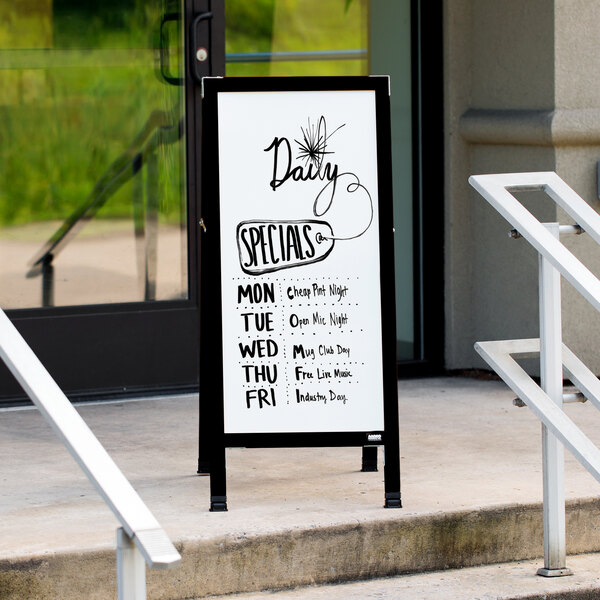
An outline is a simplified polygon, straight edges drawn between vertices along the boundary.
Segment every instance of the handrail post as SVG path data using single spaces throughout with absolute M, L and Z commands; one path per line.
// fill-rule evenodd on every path
M 150 301 L 156 300 L 157 288 L 157 260 L 158 228 L 158 210 L 159 206 L 158 187 L 158 157 L 156 152 L 150 152 L 147 157 L 146 176 L 147 177 L 146 184 L 147 189 L 146 198 L 147 203 L 146 208 L 145 239 L 145 282 L 144 301 Z
M 42 307 L 49 307 L 54 306 L 54 267 L 52 263 L 54 257 L 52 254 L 48 254 L 44 259 L 41 266 L 42 282 Z
M 554 172 L 479 175 L 471 176 L 468 181 L 513 227 L 509 237 L 524 237 L 539 254 L 539 275 L 540 343 L 535 345 L 536 340 L 506 340 L 502 342 L 478 342 L 474 347 L 542 422 L 544 497 L 543 507 L 545 564 L 537 573 L 546 576 L 568 575 L 572 573 L 566 566 L 564 467 L 564 447 L 568 447 L 587 470 L 600 482 L 600 451 L 562 411 L 563 398 L 562 383 L 564 361 L 566 373 L 582 392 L 600 409 L 600 385 L 596 376 L 565 346 L 561 344 L 560 284 L 562 275 L 600 313 L 600 279 L 558 240 L 560 233 L 587 233 L 600 246 L 600 215 Z M 543 224 L 520 203 L 514 192 L 542 191 L 574 221 L 576 225 Z M 511 355 L 527 356 L 535 352 L 531 343 L 540 350 L 541 389 L 513 359 Z
M 141 553 L 121 526 L 117 530 L 117 576 L 118 600 L 146 600 L 146 585 L 145 560 Z
M 538 574 L 544 576 L 560 576 L 572 573 L 566 566 L 565 516 L 564 467 L 564 446 L 542 422 L 543 500 L 544 541 L 544 568 L 538 569 Z M 541 387 L 552 400 L 556 404 L 562 408 L 563 398 L 561 301 L 561 277 L 559 272 L 543 255 L 539 253 L 539 311 L 540 333 L 540 365 Z M 546 227 L 554 237 L 559 238 L 559 223 L 546 223 Z

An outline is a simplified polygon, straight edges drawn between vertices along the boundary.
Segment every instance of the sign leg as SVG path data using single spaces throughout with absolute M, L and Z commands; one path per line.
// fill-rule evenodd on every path
M 386 443 L 384 447 L 384 470 L 385 508 L 402 508 L 400 486 L 400 471 L 399 448 L 397 439 L 390 444 Z
M 200 406 L 199 442 L 198 467 L 197 474 L 202 475 L 210 474 L 210 456 L 211 436 L 207 426 L 202 426 L 209 421 L 208 417 L 202 412 L 204 412 Z
M 208 475 L 210 472 L 210 462 L 206 454 L 201 450 L 199 454 L 198 460 L 197 475 Z
M 226 484 L 226 450 L 222 442 L 210 448 L 210 454 L 210 512 L 220 512 L 227 511 Z
M 362 451 L 362 465 L 361 472 L 374 472 L 378 471 L 377 458 L 377 453 L 378 451 L 377 446 L 363 446 Z

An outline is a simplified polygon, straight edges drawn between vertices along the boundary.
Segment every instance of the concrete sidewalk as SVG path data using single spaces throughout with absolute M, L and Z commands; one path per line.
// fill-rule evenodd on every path
M 360 473 L 360 448 L 275 449 L 234 449 L 227 451 L 229 513 L 209 513 L 209 478 L 196 476 L 198 415 L 196 396 L 79 406 L 79 411 L 183 553 L 183 564 L 173 571 L 152 573 L 149 577 L 149 598 L 179 598 L 240 592 L 530 558 L 543 555 L 541 510 L 542 488 L 540 425 L 527 408 L 512 407 L 513 395 L 502 382 L 448 377 L 399 381 L 402 501 L 403 509 L 383 509 L 383 473 Z M 36 410 L 1 410 L 0 415 L 0 451 L 3 457 L 0 496 L 0 587 L 7 591 L 1 598 L 106 597 L 106 586 L 114 585 L 115 519 Z M 568 454 L 566 460 L 567 537 L 570 554 L 600 550 L 600 485 Z M 566 413 L 598 444 L 600 440 L 600 414 L 588 403 L 565 406 Z
M 228 596 L 227 600 L 597 600 L 600 595 L 600 554 L 595 554 L 571 556 L 569 563 L 574 571 L 573 576 L 545 578 L 534 576 L 539 561 L 524 561 L 412 574 L 364 581 L 303 587 L 275 592 L 258 592 Z

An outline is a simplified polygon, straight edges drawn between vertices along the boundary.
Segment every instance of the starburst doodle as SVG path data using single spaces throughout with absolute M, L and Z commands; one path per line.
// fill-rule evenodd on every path
M 309 116 L 307 128 L 301 127 L 302 137 L 303 141 L 293 140 L 299 145 L 299 152 L 297 158 L 304 161 L 305 166 L 313 165 L 318 170 L 320 169 L 326 154 L 333 154 L 333 152 L 326 150 L 329 138 L 346 124 L 341 125 L 328 135 L 325 118 L 321 116 L 316 126 L 311 121 Z

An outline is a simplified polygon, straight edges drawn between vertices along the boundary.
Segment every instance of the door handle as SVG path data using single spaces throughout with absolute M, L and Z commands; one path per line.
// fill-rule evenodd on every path
M 191 71 L 193 76 L 197 82 L 201 83 L 203 77 L 211 75 L 210 44 L 210 21 L 214 15 L 211 11 L 198 14 L 192 20 L 190 32 L 190 47 L 191 55 L 190 59 Z M 206 24 L 206 28 L 202 27 L 204 31 L 199 33 L 202 24 Z M 205 35 L 202 39 L 202 33 Z
M 159 38 L 160 37 L 159 55 L 160 57 L 160 75 L 165 82 L 172 85 L 181 86 L 185 83 L 182 77 L 173 76 L 169 59 L 169 38 L 168 33 L 165 29 L 165 25 L 170 22 L 179 22 L 181 19 L 181 14 L 174 12 L 165 14 L 161 18 Z

